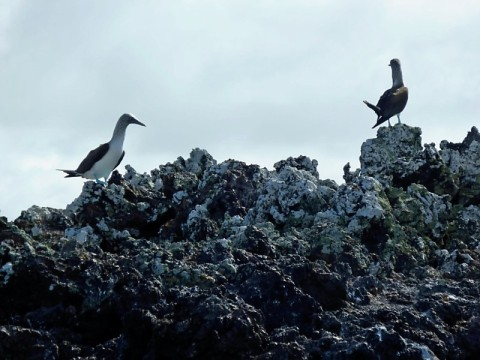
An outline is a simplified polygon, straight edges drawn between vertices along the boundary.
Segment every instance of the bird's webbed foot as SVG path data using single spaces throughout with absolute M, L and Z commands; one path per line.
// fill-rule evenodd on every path
M 106 186 L 107 184 L 107 182 L 105 181 L 103 181 L 97 178 L 95 181 L 97 184 L 102 184 L 100 185 Z

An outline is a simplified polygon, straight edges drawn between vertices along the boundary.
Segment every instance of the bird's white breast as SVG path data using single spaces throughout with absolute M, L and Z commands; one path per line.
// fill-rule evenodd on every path
M 93 179 L 107 178 L 113 170 L 117 164 L 122 154 L 123 150 L 123 144 L 119 144 L 114 142 L 109 144 L 109 149 L 105 155 L 98 161 L 94 165 L 91 169 L 83 174 L 83 177 Z

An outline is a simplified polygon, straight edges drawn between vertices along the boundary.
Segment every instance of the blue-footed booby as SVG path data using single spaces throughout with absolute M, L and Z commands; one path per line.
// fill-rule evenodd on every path
M 82 177 L 88 179 L 95 179 L 97 183 L 106 184 L 107 178 L 110 174 L 120 163 L 125 155 L 125 151 L 123 151 L 123 144 L 125 137 L 126 129 L 129 124 L 145 125 L 139 121 L 131 114 L 123 114 L 117 122 L 111 140 L 104 144 L 99 145 L 96 149 L 90 151 L 83 161 L 80 164 L 76 170 L 70 170 L 56 169 L 66 173 L 66 177 Z M 100 181 L 101 177 L 105 179 L 105 181 Z
M 396 115 L 400 124 L 400 114 L 404 109 L 408 100 L 408 88 L 404 86 L 400 61 L 397 59 L 392 59 L 389 64 L 392 70 L 392 76 L 393 84 L 391 89 L 386 90 L 379 100 L 376 106 L 366 101 L 363 102 L 376 113 L 378 117 L 376 123 L 373 128 L 388 120 L 390 127 L 390 118 Z

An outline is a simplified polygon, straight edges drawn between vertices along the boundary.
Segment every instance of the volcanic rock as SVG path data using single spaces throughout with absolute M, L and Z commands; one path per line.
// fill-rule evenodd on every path
M 351 172 L 349 163 L 343 168 L 345 184 L 320 179 L 317 161 L 304 156 L 278 161 L 272 170 L 230 159 L 219 164 L 206 150 L 194 149 L 187 160 L 182 158 L 140 175 L 128 164 L 124 175 L 114 171 L 106 187 L 86 181 L 79 196 L 62 210 L 33 206 L 12 222 L 0 217 L 0 353 L 3 359 L 228 359 L 474 359 L 480 352 L 480 181 L 480 136 L 474 127 L 460 145 L 443 141 L 438 151 L 433 144 L 421 144 L 421 129 L 399 124 L 378 129 L 377 137 L 362 144 L 359 169 Z

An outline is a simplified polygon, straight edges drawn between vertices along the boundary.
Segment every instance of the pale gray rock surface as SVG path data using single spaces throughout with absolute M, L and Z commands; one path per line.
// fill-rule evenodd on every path
M 115 171 L 106 187 L 86 181 L 81 192 L 64 210 L 33 206 L 12 222 L 0 217 L 0 353 L 7 359 L 103 358 L 108 359 L 154 358 L 263 359 L 351 359 L 364 358 L 407 359 L 473 359 L 480 351 L 480 219 L 478 173 L 478 132 L 474 127 L 462 144 L 442 142 L 440 151 L 432 144 L 421 145 L 421 129 L 399 124 L 378 129 L 377 138 L 364 141 L 360 157 L 361 168 L 351 171 L 349 164 L 344 167 L 345 184 L 320 179 L 321 164 L 305 156 L 278 161 L 272 171 L 231 159 L 218 164 L 206 150 L 194 149 L 188 159 L 181 158 L 141 175 L 127 164 L 125 176 Z

